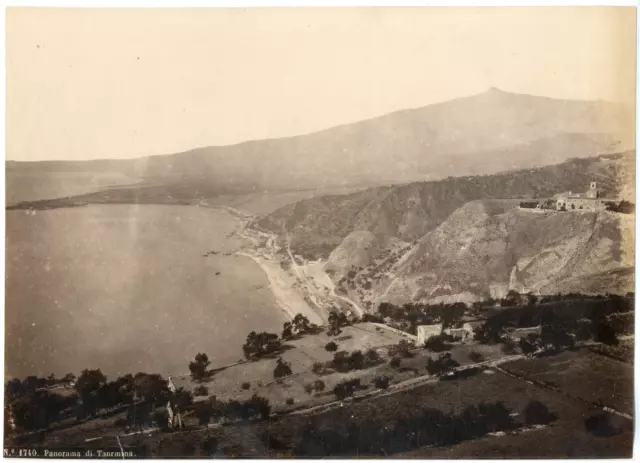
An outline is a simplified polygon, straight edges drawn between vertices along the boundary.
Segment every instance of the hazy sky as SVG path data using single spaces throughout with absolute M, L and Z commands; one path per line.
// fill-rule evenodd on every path
M 229 144 L 247 140 L 293 135 L 483 91 L 492 86 L 510 91 L 573 99 L 603 99 L 633 103 L 635 91 L 635 10 L 631 8 L 511 8 L 297 9 L 62 9 L 10 8 L 7 12 L 7 158 L 16 160 L 121 158 L 177 152 L 200 146 Z

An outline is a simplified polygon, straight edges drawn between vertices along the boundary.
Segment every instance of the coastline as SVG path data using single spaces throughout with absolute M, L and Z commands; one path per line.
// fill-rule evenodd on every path
M 269 288 L 274 298 L 277 307 L 285 313 L 289 319 L 293 319 L 296 314 L 300 313 L 308 318 L 310 322 L 319 325 L 325 324 L 320 316 L 294 287 L 296 283 L 296 279 L 280 268 L 279 264 L 245 251 L 236 251 L 236 255 L 248 258 L 254 261 L 263 271 L 266 275 L 269 282 Z

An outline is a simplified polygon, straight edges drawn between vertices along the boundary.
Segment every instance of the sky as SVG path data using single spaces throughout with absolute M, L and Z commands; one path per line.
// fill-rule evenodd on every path
M 184 151 L 192 148 L 301 134 L 392 112 L 482 92 L 492 87 L 514 92 L 570 99 L 607 100 L 635 104 L 635 9 L 630 7 L 448 8 L 393 8 L 103 9 L 14 8 L 7 9 L 7 160 L 127 158 Z

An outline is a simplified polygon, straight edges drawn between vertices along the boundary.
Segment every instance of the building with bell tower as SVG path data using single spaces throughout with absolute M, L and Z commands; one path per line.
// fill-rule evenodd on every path
M 590 184 L 589 188 L 586 193 L 586 197 L 590 199 L 594 199 L 598 198 L 597 182 L 593 181 Z

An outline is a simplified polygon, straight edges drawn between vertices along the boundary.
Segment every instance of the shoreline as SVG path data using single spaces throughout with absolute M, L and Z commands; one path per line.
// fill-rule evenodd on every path
M 291 320 L 299 313 L 307 317 L 310 322 L 320 326 L 325 323 L 317 312 L 293 286 L 295 282 L 295 278 L 289 275 L 283 270 L 279 268 L 279 264 L 258 256 L 246 251 L 238 251 L 233 254 L 251 259 L 260 267 L 267 277 L 269 284 L 269 288 L 274 298 L 276 306 Z M 294 280 L 291 284 L 286 280 Z

